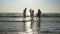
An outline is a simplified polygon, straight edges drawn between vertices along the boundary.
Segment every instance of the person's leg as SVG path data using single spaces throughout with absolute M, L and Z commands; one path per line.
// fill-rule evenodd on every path
M 24 13 L 23 18 L 24 23 L 25 33 L 26 31 L 26 23 L 25 20 L 26 22 L 26 17 Z
M 40 15 L 38 18 L 38 34 L 40 32 L 41 20 Z

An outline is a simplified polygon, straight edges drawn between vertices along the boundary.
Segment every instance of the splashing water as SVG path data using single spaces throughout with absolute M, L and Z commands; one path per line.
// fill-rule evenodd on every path
M 24 23 L 26 24 L 26 32 L 32 32 L 33 30 L 31 28 L 31 23 L 29 22 Z

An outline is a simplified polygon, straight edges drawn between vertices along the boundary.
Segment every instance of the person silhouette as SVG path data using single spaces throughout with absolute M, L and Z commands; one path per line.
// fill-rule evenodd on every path
M 38 14 L 37 12 L 36 18 L 40 18 L 41 16 L 41 12 L 39 8 L 38 10 Z
M 32 9 L 30 9 L 30 17 L 32 13 Z
M 27 30 L 26 27 L 26 21 L 25 23 L 26 19 L 26 12 L 27 8 L 26 7 L 23 11 L 23 16 L 24 26 L 25 32 Z
M 33 17 L 34 15 L 34 10 L 30 9 L 30 16 Z
M 39 8 L 36 16 L 36 19 L 38 20 L 37 27 L 38 27 L 38 30 L 37 31 L 40 31 L 40 22 L 41 22 L 41 18 L 40 18 L 41 17 L 41 12 Z M 38 18 L 38 19 L 37 18 Z
M 31 29 L 33 29 L 33 28 L 34 20 L 33 22 L 34 18 L 34 10 L 32 10 L 31 15 Z
M 32 13 L 31 15 L 33 18 L 34 14 L 34 10 L 32 10 L 31 14 Z
M 23 11 L 23 15 L 25 19 L 26 17 L 26 12 L 27 8 L 26 7 Z

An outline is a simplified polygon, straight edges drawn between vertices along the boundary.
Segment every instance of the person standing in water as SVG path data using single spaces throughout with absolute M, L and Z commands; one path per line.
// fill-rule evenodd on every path
M 34 18 L 34 10 L 32 10 L 31 15 L 31 21 L 32 19 L 31 24 L 31 28 L 33 28 Z
M 34 14 L 34 11 L 33 9 L 31 13 L 33 14 L 31 15 L 33 18 Z
M 39 8 L 36 16 L 37 21 L 39 22 L 37 24 L 38 30 L 36 30 L 40 32 L 40 28 L 41 16 L 41 12 Z
M 26 12 L 27 8 L 26 7 L 23 11 L 23 15 L 25 19 L 26 17 Z
M 26 7 L 23 11 L 23 16 L 24 26 L 25 32 L 26 30 L 26 21 L 25 23 L 26 19 L 26 12 L 27 8 Z
M 36 16 L 36 20 L 38 17 L 40 20 L 41 15 L 41 12 L 39 8 Z
M 30 14 L 31 20 L 34 15 L 34 10 L 30 9 Z
M 30 17 L 32 13 L 32 9 L 30 9 Z
M 30 27 L 33 32 L 33 26 L 34 20 L 33 22 L 34 18 L 34 10 L 30 9 L 30 18 L 31 22 Z

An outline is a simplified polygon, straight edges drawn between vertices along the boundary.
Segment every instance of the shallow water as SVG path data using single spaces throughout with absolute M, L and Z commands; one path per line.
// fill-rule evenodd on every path
M 59 34 L 60 31 L 60 17 L 41 17 L 41 26 L 40 27 L 41 29 L 40 29 L 41 31 L 40 31 L 40 34 Z M 0 31 L 10 31 L 10 33 L 8 32 L 8 34 L 12 34 L 12 32 L 11 32 L 13 30 L 13 33 L 15 31 L 17 33 L 18 32 L 20 34 L 20 32 L 24 32 L 24 33 L 21 33 L 21 34 L 28 34 L 24 32 L 25 31 L 25 28 L 24 28 L 25 26 L 24 26 L 24 22 L 0 22 Z M 7 21 L 7 20 L 10 20 L 10 21 L 22 21 L 24 19 L 20 17 L 20 18 L 11 18 L 9 17 L 8 19 L 6 16 L 5 18 L 1 17 L 0 20 Z M 33 34 L 33 33 L 31 33 L 32 30 L 31 30 L 30 25 L 25 27 L 28 29 L 29 32 L 30 32 L 30 34 Z M 26 20 L 30 20 L 30 17 L 27 17 Z M 30 24 L 30 21 L 26 22 L 25 22 Z M 36 29 L 37 27 L 35 27 L 35 25 L 37 25 L 37 24 L 34 24 L 34 26 Z M 34 23 L 37 23 L 37 22 L 34 22 Z M 34 18 L 35 20 L 37 19 Z M 27 24 L 28 25 L 28 24 Z M 28 27 L 28 28 L 27 27 Z M 30 29 L 29 29 L 30 28 Z M 10 30 L 11 30 L 11 31 Z M 14 34 L 14 33 L 13 34 Z

